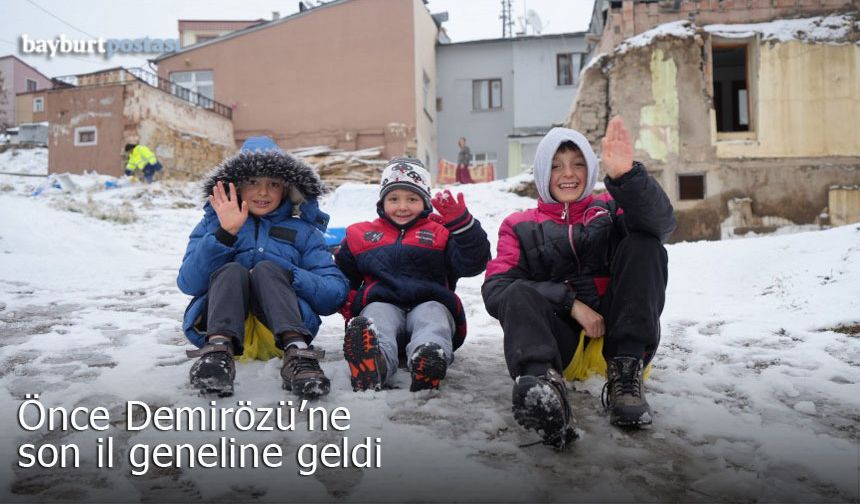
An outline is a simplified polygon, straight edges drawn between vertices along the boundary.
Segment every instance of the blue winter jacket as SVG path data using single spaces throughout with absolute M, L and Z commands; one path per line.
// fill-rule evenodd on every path
M 217 239 L 215 233 L 221 227 L 217 215 L 208 201 L 204 207 L 204 217 L 193 230 L 176 281 L 181 291 L 194 297 L 185 312 L 183 330 L 190 341 L 199 347 L 206 342 L 200 323 L 204 317 L 210 277 L 218 269 L 229 262 L 236 262 L 249 269 L 262 260 L 274 261 L 290 273 L 305 327 L 315 336 L 321 323 L 319 315 L 331 315 L 344 303 L 348 292 L 348 281 L 335 265 L 331 254 L 326 247 L 323 233 L 330 217 L 319 209 L 316 198 L 322 186 L 318 178 L 307 165 L 283 153 L 241 153 L 220 166 L 204 185 L 204 191 L 209 194 L 217 181 L 238 183 L 254 176 L 279 177 L 291 185 L 290 195 L 285 194 L 283 203 L 274 211 L 261 217 L 250 216 L 238 233 L 235 243 L 230 247 Z

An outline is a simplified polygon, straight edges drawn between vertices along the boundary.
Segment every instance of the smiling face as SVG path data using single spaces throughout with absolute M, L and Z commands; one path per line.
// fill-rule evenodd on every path
M 576 201 L 583 193 L 587 182 L 588 170 L 587 164 L 581 151 L 577 149 L 572 149 L 561 147 L 555 154 L 552 161 L 549 187 L 551 196 L 559 203 L 570 203 Z
M 282 180 L 263 177 L 259 177 L 250 179 L 242 184 L 239 191 L 241 200 L 248 203 L 249 213 L 259 217 L 267 214 L 278 208 L 281 203 L 285 189 L 285 185 Z
M 404 189 L 393 189 L 384 196 L 383 203 L 383 212 L 389 219 L 399 225 L 406 224 L 418 217 L 425 210 L 424 201 L 418 193 Z

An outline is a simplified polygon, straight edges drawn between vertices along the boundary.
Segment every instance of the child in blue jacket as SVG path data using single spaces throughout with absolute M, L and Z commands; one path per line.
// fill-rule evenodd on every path
M 226 396 L 232 394 L 235 374 L 234 356 L 243 354 L 246 319 L 251 313 L 274 334 L 276 346 L 284 351 L 281 373 L 284 388 L 304 397 L 312 398 L 329 393 L 330 383 L 318 364 L 323 353 L 309 346 L 321 323 L 319 315 L 332 314 L 342 305 L 348 292 L 348 284 L 326 247 L 323 236 L 329 217 L 318 208 L 317 199 L 325 189 L 318 176 L 308 165 L 285 153 L 268 136 L 247 139 L 237 155 L 226 160 L 210 174 L 203 186 L 208 201 L 204 206 L 204 217 L 192 232 L 178 275 L 178 287 L 193 298 L 185 313 L 183 328 L 189 340 L 200 349 L 188 352 L 189 357 L 199 357 L 190 370 L 190 384 L 204 392 Z
M 461 193 L 456 199 L 447 191 L 430 200 L 430 174 L 418 159 L 398 158 L 389 162 L 383 172 L 377 209 L 379 219 L 350 226 L 335 260 L 347 276 L 355 292 L 348 315 L 353 317 L 347 327 L 344 343 L 344 354 L 349 365 L 353 390 L 380 389 L 391 379 L 402 355 L 411 371 L 411 391 L 438 388 L 453 358 L 453 353 L 463 342 L 466 332 L 466 320 L 462 304 L 454 291 L 458 278 L 477 275 L 483 271 L 490 257 L 490 245 L 480 224 L 468 211 Z M 431 214 L 435 206 L 439 214 Z

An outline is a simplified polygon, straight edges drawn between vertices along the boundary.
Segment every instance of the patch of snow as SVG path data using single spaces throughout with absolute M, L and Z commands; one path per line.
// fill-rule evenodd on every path
M 746 24 L 717 24 L 707 25 L 702 28 L 714 35 L 730 38 L 748 38 L 760 33 L 762 41 L 770 41 L 785 42 L 793 40 L 805 40 L 817 42 L 844 42 L 852 29 L 853 20 L 851 16 L 842 14 L 823 17 L 817 17 L 797 19 L 782 19 L 769 22 Z
M 615 49 L 615 54 L 622 54 L 633 48 L 644 47 L 652 43 L 655 39 L 672 37 L 673 38 L 688 38 L 695 35 L 695 26 L 689 20 L 682 20 L 661 24 L 656 27 L 622 41 Z

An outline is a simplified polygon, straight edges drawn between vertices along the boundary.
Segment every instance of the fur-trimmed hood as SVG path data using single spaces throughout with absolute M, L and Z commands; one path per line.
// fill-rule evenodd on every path
M 226 185 L 231 182 L 237 186 L 253 177 L 265 177 L 283 179 L 289 186 L 289 190 L 284 199 L 292 202 L 294 206 L 298 206 L 303 201 L 316 199 L 326 192 L 325 185 L 313 169 L 306 163 L 288 154 L 274 150 L 262 151 L 251 151 L 243 150 L 224 161 L 208 174 L 203 184 L 203 195 L 207 198 L 211 195 L 216 184 L 220 181 Z
M 291 215 L 306 220 L 324 232 L 329 219 L 328 215 L 319 210 L 317 199 L 327 192 L 327 188 L 313 168 L 301 160 L 280 150 L 273 140 L 267 137 L 251 137 L 244 143 L 239 153 L 225 160 L 207 175 L 202 186 L 204 198 L 208 199 L 219 180 L 226 185 L 232 182 L 237 188 L 242 183 L 252 178 L 259 177 L 275 178 L 283 180 L 288 186 L 280 207 L 274 213 L 286 212 Z M 208 200 L 203 207 L 210 207 Z

